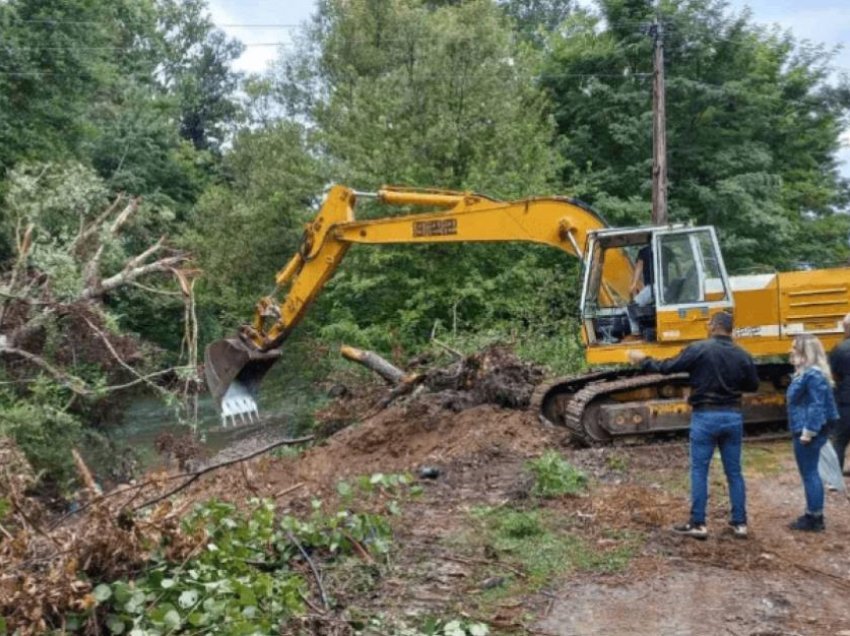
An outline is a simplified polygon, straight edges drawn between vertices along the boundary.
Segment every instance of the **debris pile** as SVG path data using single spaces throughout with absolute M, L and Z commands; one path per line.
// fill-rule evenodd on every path
M 392 404 L 426 403 L 456 413 L 484 404 L 489 404 L 511 409 L 524 409 L 528 407 L 535 387 L 540 383 L 544 375 L 543 368 L 522 361 L 505 345 L 497 344 L 467 356 L 458 356 L 448 365 L 423 369 L 432 359 L 428 357 L 419 357 L 410 363 L 417 371 L 404 375 L 409 379 L 389 389 L 384 385 L 371 384 L 354 391 L 340 385 L 333 385 L 334 401 L 317 415 L 319 437 L 327 437 L 353 423 L 369 418 Z
M 424 384 L 436 397 L 443 407 L 458 412 L 482 404 L 493 404 L 507 408 L 518 409 L 526 408 L 529 404 L 535 387 L 543 378 L 544 373 L 542 368 L 521 361 L 505 345 L 492 345 L 482 351 L 465 357 L 445 367 L 435 369 L 425 373 Z
M 55 520 L 51 528 L 43 519 L 34 519 L 20 507 L 16 507 L 13 517 L 17 518 L 20 528 L 14 535 L 0 542 L 0 616 L 4 617 L 10 633 L 29 634 L 45 633 L 53 626 L 62 624 L 63 617 L 70 613 L 84 613 L 96 605 L 91 581 L 114 580 L 134 573 L 150 560 L 151 546 L 168 545 L 168 559 L 181 560 L 201 543 L 203 537 L 186 535 L 180 528 L 180 519 L 195 502 L 190 499 L 184 500 L 178 508 L 168 501 L 162 502 L 142 521 L 125 511 L 144 489 L 125 486 L 102 497 L 96 498 L 80 517 L 63 524 L 64 519 Z M 149 484 L 153 488 L 163 485 L 166 476 L 162 474 L 160 482 Z M 98 619 L 94 614 L 88 617 L 94 626 Z

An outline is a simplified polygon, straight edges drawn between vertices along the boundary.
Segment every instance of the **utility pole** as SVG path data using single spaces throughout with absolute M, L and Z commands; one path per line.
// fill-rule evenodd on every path
M 649 33 L 654 42 L 653 74 L 653 147 L 652 182 L 652 224 L 657 225 L 667 225 L 667 171 L 666 148 L 666 113 L 663 38 L 662 25 L 657 19 L 649 28 Z

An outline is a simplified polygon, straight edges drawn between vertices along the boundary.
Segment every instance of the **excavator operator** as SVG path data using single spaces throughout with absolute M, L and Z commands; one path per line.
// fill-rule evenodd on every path
M 632 298 L 632 302 L 628 308 L 628 317 L 632 334 L 640 334 L 640 328 L 635 313 L 632 309 L 632 304 L 642 308 L 654 302 L 653 293 L 654 272 L 653 261 L 653 254 L 651 244 L 647 244 L 639 250 L 634 268 L 630 291 Z

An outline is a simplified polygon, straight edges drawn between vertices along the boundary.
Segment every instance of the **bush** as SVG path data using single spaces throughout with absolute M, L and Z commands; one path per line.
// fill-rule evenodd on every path
M 570 464 L 554 451 L 547 451 L 543 456 L 528 463 L 528 467 L 535 479 L 535 483 L 531 493 L 542 498 L 551 498 L 566 495 L 575 495 L 583 491 L 587 483 L 587 479 L 585 475 Z
M 56 390 L 47 381 L 41 380 L 31 385 L 32 397 L 26 401 L 19 399 L 7 392 L 0 392 L 0 436 L 7 436 L 13 439 L 24 453 L 35 471 L 41 475 L 41 487 L 63 492 L 68 490 L 76 475 L 72 456 L 69 450 L 80 443 L 82 426 L 75 417 L 56 405 Z

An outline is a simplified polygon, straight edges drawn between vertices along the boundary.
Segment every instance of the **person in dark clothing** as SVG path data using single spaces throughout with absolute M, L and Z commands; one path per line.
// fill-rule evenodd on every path
M 691 391 L 688 401 L 692 408 L 690 435 L 691 512 L 689 522 L 673 527 L 676 532 L 699 539 L 707 539 L 706 512 L 708 493 L 708 473 L 715 448 L 719 448 L 729 490 L 731 509 L 730 524 L 736 537 L 743 538 L 747 537 L 746 488 L 741 466 L 743 423 L 741 408 L 742 392 L 755 392 L 760 384 L 755 364 L 751 356 L 732 342 L 733 320 L 731 313 L 721 312 L 712 316 L 708 324 L 709 338 L 689 345 L 676 356 L 668 360 L 656 361 L 640 351 L 629 351 L 629 360 L 646 371 L 665 374 L 688 372 Z
M 653 289 L 654 275 L 653 254 L 651 245 L 647 244 L 639 250 L 635 263 L 630 289 L 633 303 L 640 307 L 650 305 L 653 301 Z M 640 334 L 640 329 L 637 319 L 632 312 L 628 312 L 631 334 Z
M 834 423 L 833 428 L 830 435 L 838 457 L 843 472 L 844 469 L 846 449 L 850 440 L 850 314 L 846 314 L 842 322 L 845 339 L 831 353 L 829 357 L 829 363 L 835 383 L 834 395 L 838 408 L 839 416 L 838 421 Z

